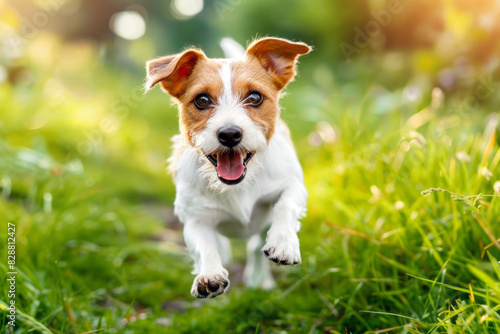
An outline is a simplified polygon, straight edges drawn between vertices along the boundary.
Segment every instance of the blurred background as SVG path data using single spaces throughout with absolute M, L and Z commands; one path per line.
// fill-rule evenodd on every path
M 485 254 L 488 249 L 498 261 L 499 209 L 494 197 L 470 202 L 467 196 L 500 193 L 498 121 L 500 101 L 500 2 L 496 0 L 311 0 L 307 1 L 221 0 L 117 1 L 103 0 L 0 0 L 0 219 L 17 223 L 18 253 L 18 334 L 29 328 L 39 332 L 77 333 L 106 328 L 111 332 L 261 332 L 285 331 L 300 332 L 360 332 L 407 325 L 401 318 L 364 313 L 360 310 L 394 312 L 408 309 L 414 331 L 436 322 L 437 315 L 449 308 L 445 298 L 418 308 L 412 300 L 423 294 L 436 298 L 432 289 L 409 279 L 407 272 L 433 280 L 447 269 L 458 287 L 477 281 L 481 290 L 492 284 L 483 277 L 496 272 Z M 181 227 L 171 210 L 176 191 L 165 170 L 171 138 L 178 131 L 177 110 L 158 88 L 143 96 L 144 61 L 194 46 L 202 48 L 209 57 L 223 57 L 219 41 L 228 36 L 244 45 L 261 36 L 276 36 L 313 45 L 315 51 L 300 59 L 298 80 L 290 84 L 282 101 L 284 120 L 289 124 L 305 173 L 311 201 L 301 237 L 304 263 L 302 268 L 278 268 L 282 289 L 272 295 L 239 287 L 245 249 L 235 240 L 235 264 L 230 268 L 233 292 L 211 304 L 192 300 L 188 293 L 191 282 L 189 257 L 183 245 Z M 459 207 L 446 192 L 424 197 L 419 193 L 434 186 L 449 189 L 464 207 Z M 484 270 L 483 276 L 460 267 L 465 258 Z M 488 330 L 499 324 L 483 323 L 478 312 L 477 324 Z M 448 300 L 466 297 L 451 289 Z M 300 284 L 308 286 L 309 292 L 298 292 Z M 2 289 L 0 300 L 6 305 L 6 292 Z M 407 296 L 394 298 L 393 290 Z
M 145 98 L 142 94 L 145 61 L 154 57 L 179 52 L 190 45 L 200 47 L 211 57 L 223 57 L 218 44 L 223 37 L 231 37 L 244 45 L 256 36 L 276 36 L 307 42 L 316 50 L 301 61 L 300 83 L 290 86 L 291 97 L 285 105 L 292 107 L 283 116 L 290 122 L 300 124 L 296 138 L 310 136 L 313 144 L 321 140 L 315 132 L 319 122 L 324 121 L 332 127 L 330 137 L 335 136 L 335 118 L 347 111 L 346 104 L 358 105 L 361 101 L 376 114 L 383 115 L 400 108 L 402 121 L 431 101 L 433 87 L 437 96 L 446 95 L 450 114 L 468 115 L 460 120 L 466 122 L 484 110 L 495 110 L 500 102 L 499 45 L 496 41 L 499 29 L 500 4 L 496 0 L 466 1 L 351 1 L 348 5 L 340 1 L 285 2 L 279 1 L 270 5 L 263 1 L 223 0 L 212 1 L 190 0 L 158 2 L 53 0 L 5 1 L 1 3 L 0 81 L 2 85 L 2 137 L 5 142 L 14 145 L 30 146 L 33 137 L 45 142 L 58 161 L 79 169 L 82 158 L 107 159 L 129 156 L 155 174 L 163 164 L 168 148 L 168 137 L 176 131 L 175 108 L 170 108 L 167 97 L 161 96 L 159 90 Z M 150 191 L 150 185 L 140 181 L 138 192 L 142 184 Z M 165 177 L 160 188 L 169 183 Z

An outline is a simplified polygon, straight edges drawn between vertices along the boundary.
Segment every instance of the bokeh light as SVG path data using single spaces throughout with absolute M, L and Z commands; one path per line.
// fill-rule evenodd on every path
M 204 5 L 203 0 L 173 0 L 171 3 L 171 9 L 174 16 L 179 19 L 188 19 L 200 13 L 203 9 Z
M 138 13 L 134 11 L 123 11 L 113 15 L 110 21 L 110 29 L 118 36 L 124 39 L 130 40 L 134 40 L 139 38 L 144 35 L 146 26 L 144 18 Z

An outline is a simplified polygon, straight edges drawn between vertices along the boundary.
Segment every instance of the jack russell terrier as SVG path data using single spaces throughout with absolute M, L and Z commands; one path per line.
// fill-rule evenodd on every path
M 236 231 L 238 235 L 247 238 L 248 259 L 244 272 L 244 279 L 247 285 L 253 287 L 271 288 L 275 285 L 267 258 L 277 263 L 292 265 L 301 263 L 298 233 L 300 226 L 299 219 L 305 215 L 307 195 L 303 180 L 303 173 L 291 141 L 288 128 L 280 118 L 279 100 L 283 89 L 294 77 L 297 58 L 312 51 L 308 45 L 277 38 L 262 38 L 252 42 L 241 57 L 226 59 L 210 59 L 199 49 L 191 48 L 179 54 L 162 57 L 147 62 L 146 92 L 157 84 L 176 101 L 179 111 L 180 134 L 173 137 L 174 152 L 169 161 L 176 188 L 175 213 L 184 225 L 184 239 L 194 260 L 194 280 L 190 294 L 198 298 L 217 297 L 229 288 L 228 272 L 224 267 L 230 260 L 230 242 L 224 235 Z

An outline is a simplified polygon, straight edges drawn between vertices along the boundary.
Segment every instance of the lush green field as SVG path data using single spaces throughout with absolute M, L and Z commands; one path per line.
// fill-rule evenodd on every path
M 306 0 L 203 0 L 140 1 L 0 0 L 0 334 L 49 333 L 344 333 L 500 333 L 500 57 L 499 0 L 456 1 L 434 0 Z M 218 43 L 225 36 L 244 44 L 256 36 L 277 36 L 311 44 L 315 51 L 300 58 L 299 75 L 282 100 L 283 118 L 291 129 L 309 192 L 308 212 L 300 232 L 302 264 L 293 268 L 273 264 L 278 287 L 271 291 L 246 289 L 241 278 L 245 260 L 245 244 L 232 239 L 234 262 L 229 268 L 231 284 L 230 292 L 211 300 L 198 300 L 190 296 L 192 262 L 182 239 L 182 226 L 173 215 L 174 186 L 165 169 L 170 150 L 170 137 L 178 132 L 177 110 L 158 88 L 143 96 L 145 60 L 180 51 L 189 44 L 202 48 L 210 58 L 223 56 Z M 16 327 L 7 329 L 9 297 L 8 224 L 15 224 Z
M 444 100 L 440 91 L 424 91 L 422 102 L 407 101 L 399 89 L 384 96 L 393 102 L 390 107 L 380 109 L 380 96 L 368 85 L 352 95 L 334 84 L 323 97 L 305 78 L 291 85 L 283 101 L 284 117 L 292 131 L 310 195 L 308 211 L 300 233 L 303 264 L 294 268 L 275 266 L 278 288 L 272 291 L 248 290 L 240 283 L 245 247 L 234 239 L 235 264 L 230 266 L 231 292 L 211 300 L 196 300 L 189 295 L 192 263 L 182 241 L 181 225 L 176 221 L 171 208 L 176 191 L 164 169 L 171 135 L 177 131 L 176 110 L 158 90 L 144 97 L 139 93 L 140 79 L 96 66 L 97 77 L 83 77 L 81 84 L 57 95 L 58 82 L 42 81 L 31 88 L 0 86 L 0 172 L 2 195 L 0 202 L 2 272 L 8 272 L 6 257 L 7 222 L 16 224 L 17 321 L 14 333 L 81 333 L 85 332 L 122 333 L 385 333 L 500 333 L 500 203 L 493 184 L 500 179 L 499 140 L 495 133 L 500 115 L 478 107 L 459 110 L 461 99 Z M 0 299 L 4 305 L 8 302 L 6 280 L 2 274 Z M 3 334 L 7 320 L 5 310 L 1 322 Z

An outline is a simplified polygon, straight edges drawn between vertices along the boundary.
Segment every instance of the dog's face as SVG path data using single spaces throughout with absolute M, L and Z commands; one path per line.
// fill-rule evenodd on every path
M 180 130 L 187 143 L 196 149 L 199 154 L 206 158 L 206 167 L 212 165 L 210 173 L 225 185 L 239 184 L 246 176 L 247 166 L 256 153 L 265 149 L 273 136 L 280 112 L 279 105 L 280 92 L 295 75 L 295 64 L 299 55 L 306 54 L 311 50 L 306 44 L 273 38 L 265 38 L 253 42 L 247 49 L 244 59 L 208 59 L 200 49 L 190 49 L 180 54 L 158 58 L 147 63 L 147 76 L 146 90 L 150 89 L 159 82 L 162 88 L 175 99 L 179 107 Z

